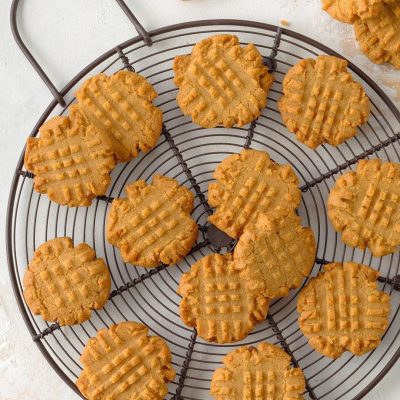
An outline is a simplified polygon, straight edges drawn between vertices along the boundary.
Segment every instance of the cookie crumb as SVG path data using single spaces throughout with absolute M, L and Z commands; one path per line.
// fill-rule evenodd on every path
M 281 19 L 280 22 L 280 24 L 284 26 L 288 26 L 290 25 L 289 21 L 285 19 Z

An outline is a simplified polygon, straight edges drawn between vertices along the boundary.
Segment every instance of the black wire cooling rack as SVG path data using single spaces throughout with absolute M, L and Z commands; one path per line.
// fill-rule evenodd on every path
M 324 144 L 314 151 L 302 145 L 283 125 L 276 104 L 282 93 L 282 79 L 289 68 L 303 58 L 324 54 L 339 55 L 324 45 L 292 31 L 261 23 L 237 20 L 210 20 L 178 24 L 146 32 L 123 1 L 116 1 L 136 27 L 139 35 L 123 43 L 96 59 L 72 79 L 62 90 L 58 91 L 24 45 L 18 33 L 16 22 L 18 0 L 14 0 L 11 12 L 11 24 L 17 42 L 55 97 L 33 128 L 31 136 L 36 136 L 39 128 L 48 117 L 62 115 L 74 100 L 73 93 L 77 86 L 90 76 L 102 71 L 110 74 L 124 68 L 138 72 L 149 80 L 159 94 L 155 104 L 163 110 L 164 122 L 162 135 L 155 148 L 127 163 L 118 165 L 112 173 L 112 183 L 106 196 L 98 197 L 89 208 L 69 208 L 57 205 L 33 190 L 32 174 L 23 167 L 23 151 L 16 168 L 8 203 L 6 239 L 10 276 L 20 310 L 33 339 L 50 365 L 75 392 L 79 393 L 74 383 L 81 370 L 79 357 L 86 342 L 100 329 L 123 320 L 133 320 L 145 323 L 151 331 L 167 340 L 173 355 L 173 365 L 177 372 L 177 379 L 169 385 L 168 399 L 210 400 L 209 389 L 212 373 L 219 366 L 223 356 L 237 346 L 267 341 L 280 345 L 291 356 L 293 365 L 303 368 L 307 383 L 306 399 L 360 399 L 376 385 L 400 356 L 400 325 L 398 318 L 400 307 L 400 259 L 398 253 L 381 258 L 373 258 L 371 254 L 346 247 L 328 223 L 325 204 L 327 196 L 337 176 L 353 168 L 357 161 L 371 156 L 399 162 L 400 113 L 378 86 L 356 66 L 348 63 L 355 79 L 363 84 L 371 100 L 372 110 L 368 124 L 360 128 L 357 135 L 336 148 Z M 258 326 L 244 341 L 229 345 L 210 344 L 198 338 L 196 332 L 183 325 L 178 314 L 179 298 L 176 291 L 180 276 L 197 260 L 212 252 L 231 251 L 236 243 L 218 233 L 206 220 L 212 211 L 207 202 L 207 186 L 218 163 L 228 155 L 249 147 L 267 151 L 275 161 L 292 165 L 301 181 L 302 199 L 299 211 L 303 224 L 311 227 L 318 242 L 317 258 L 310 276 L 315 276 L 325 262 L 354 260 L 371 266 L 380 271 L 380 288 L 391 294 L 392 309 L 389 326 L 379 347 L 363 357 L 354 357 L 348 353 L 336 360 L 323 357 L 309 347 L 297 324 L 296 299 L 301 288 L 291 291 L 289 296 L 272 302 L 267 320 Z M 217 33 L 237 34 L 242 44 L 255 43 L 276 78 L 269 93 L 267 106 L 258 119 L 247 128 L 216 129 L 202 129 L 183 116 L 175 100 L 177 90 L 173 83 L 172 59 L 177 55 L 189 53 L 193 45 L 201 39 Z M 168 175 L 194 191 L 196 200 L 193 216 L 201 227 L 198 242 L 187 257 L 176 266 L 163 266 L 150 270 L 125 264 L 118 253 L 105 239 L 105 222 L 112 198 L 124 196 L 125 184 L 141 178 L 148 180 L 156 173 Z M 98 256 L 105 259 L 111 271 L 113 289 L 103 310 L 94 312 L 90 321 L 70 327 L 60 327 L 33 316 L 23 300 L 22 277 L 35 248 L 43 242 L 58 236 L 71 236 L 75 243 L 86 242 L 94 248 Z

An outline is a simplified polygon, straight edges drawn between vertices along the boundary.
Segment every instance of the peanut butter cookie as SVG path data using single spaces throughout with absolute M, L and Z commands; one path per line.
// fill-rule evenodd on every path
M 382 3 L 390 3 L 397 0 L 322 0 L 323 5 L 323 9 L 329 13 L 332 17 L 340 21 L 345 23 L 352 24 L 359 18 L 364 19 L 374 17 L 378 15 L 380 11 Z
M 94 127 L 86 123 L 77 109 L 73 107 L 70 117 L 57 116 L 44 123 L 39 130 L 39 138 L 28 138 L 25 153 L 25 167 L 34 174 L 34 189 L 40 193 L 46 193 L 51 200 L 59 204 L 73 207 L 80 206 L 89 206 L 94 197 L 105 194 L 110 182 L 109 174 L 115 165 L 112 149 L 101 138 L 96 135 Z
M 162 111 L 153 105 L 152 101 L 157 97 L 157 93 L 149 82 L 142 76 L 136 73 L 124 70 L 110 76 L 101 73 L 85 81 L 76 94 L 80 111 L 84 114 L 86 120 L 96 128 L 97 133 L 112 147 L 117 161 L 128 161 L 137 155 L 139 150 L 146 152 L 155 146 L 162 129 Z
M 140 323 L 132 322 L 123 322 L 97 332 L 97 336 L 89 340 L 84 349 L 81 358 L 83 370 L 76 383 L 82 394 L 89 400 L 162 400 L 167 394 L 167 383 L 175 379 L 175 372 L 171 364 L 171 353 L 164 340 L 156 336 L 148 336 L 148 328 Z
M 49 240 L 37 248 L 24 276 L 24 296 L 28 306 L 35 315 L 40 314 L 45 321 L 57 322 L 61 325 L 71 325 L 81 323 L 90 318 L 91 310 L 102 308 L 108 299 L 111 283 L 109 270 L 102 259 L 97 259 L 94 250 L 88 245 L 84 243 L 74 247 L 71 238 L 64 237 Z
M 228 343 L 238 341 L 246 337 L 254 327 L 256 323 L 263 321 L 266 317 L 268 309 L 268 301 L 261 295 L 248 290 L 239 272 L 235 269 L 231 254 L 221 255 L 216 253 L 207 256 L 196 262 L 187 273 L 183 274 L 177 291 L 183 298 L 180 305 L 180 315 L 184 323 L 189 326 L 195 327 L 200 337 L 209 342 Z
M 395 0 L 388 3 L 381 3 L 379 9 L 379 13 L 374 17 L 367 19 L 363 19 L 357 18 L 355 22 L 354 27 L 356 38 L 359 43 L 361 50 L 374 62 L 379 64 L 387 62 L 392 64 L 396 69 L 400 69 L 400 0 Z
M 289 289 L 299 287 L 304 278 L 309 274 L 315 260 L 316 246 L 312 229 L 300 226 L 300 218 L 292 210 L 276 218 L 259 215 L 257 221 L 247 226 L 234 249 L 234 259 L 235 267 L 245 275 L 250 289 L 262 294 L 269 299 L 288 295 Z
M 292 368 L 290 356 L 280 348 L 270 343 L 262 342 L 257 347 L 245 346 L 239 348 L 226 355 L 223 360 L 224 367 L 218 369 L 214 372 L 211 384 L 211 393 L 216 400 L 240 400 L 247 399 L 268 400 L 298 400 L 303 399 L 302 393 L 305 391 L 305 379 L 301 368 Z
M 174 59 L 174 82 L 180 88 L 176 100 L 185 115 L 190 115 L 195 123 L 206 128 L 210 128 L 220 125 L 227 127 L 235 125 L 242 126 L 257 118 L 266 104 L 268 92 L 273 82 L 273 78 L 263 64 L 262 56 L 252 43 L 242 48 L 237 37 L 230 35 L 218 35 L 202 40 L 194 46 L 191 55 L 179 56 Z
M 318 56 L 316 60 L 310 59 L 304 59 L 289 70 L 283 81 L 283 96 L 278 103 L 282 118 L 289 131 L 293 132 L 300 141 L 312 149 L 325 142 L 335 146 L 354 136 L 356 132 L 357 127 L 367 122 L 370 111 L 370 105 L 369 100 L 361 84 L 354 82 L 351 75 L 347 69 L 347 61 L 331 56 Z
M 360 160 L 356 170 L 345 174 L 337 180 L 329 195 L 327 204 L 328 208 L 328 215 L 336 231 L 342 232 L 342 239 L 344 243 L 352 247 L 369 248 L 373 255 L 377 257 L 383 256 L 394 252 L 400 244 L 400 189 L 399 185 L 400 179 L 400 167 L 399 163 L 385 162 L 376 159 L 372 160 Z
M 217 182 L 209 184 L 209 204 L 216 207 L 215 213 L 208 218 L 210 222 L 233 238 L 238 238 L 242 233 L 246 225 L 257 220 L 261 214 L 272 215 L 279 215 L 289 209 L 295 209 L 300 203 L 301 195 L 298 185 L 298 179 L 290 165 L 280 165 L 272 161 L 266 152 L 254 150 L 242 150 L 240 154 L 235 154 L 224 159 L 216 169 L 214 175 Z
M 351 262 L 326 264 L 323 272 L 319 273 L 317 277 L 311 279 L 307 285 L 301 292 L 298 299 L 297 308 L 299 315 L 299 326 L 313 348 L 327 357 L 338 358 L 346 349 L 356 355 L 361 355 L 376 348 L 381 343 L 381 337 L 387 328 L 390 309 L 390 296 L 378 290 L 377 285 L 378 272 L 367 266 Z
M 108 241 L 120 249 L 125 262 L 145 267 L 155 267 L 161 264 L 174 264 L 181 260 L 190 250 L 197 240 L 198 226 L 190 215 L 193 209 L 194 196 L 189 190 L 179 185 L 176 180 L 163 176 L 155 175 L 152 184 L 148 185 L 143 179 L 126 186 L 127 199 L 115 199 L 112 203 L 111 210 L 108 217 L 107 232 Z

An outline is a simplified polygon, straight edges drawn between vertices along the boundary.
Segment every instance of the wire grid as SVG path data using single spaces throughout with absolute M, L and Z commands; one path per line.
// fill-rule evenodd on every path
M 118 165 L 112 173 L 112 183 L 107 194 L 96 199 L 90 208 L 70 208 L 59 206 L 33 190 L 32 174 L 23 170 L 22 157 L 17 167 L 9 201 L 7 242 L 11 277 L 21 311 L 34 340 L 51 365 L 78 394 L 74 383 L 81 370 L 79 357 L 86 342 L 100 329 L 124 320 L 135 320 L 146 324 L 151 331 L 168 341 L 178 378 L 169 385 L 168 399 L 210 400 L 209 389 L 212 373 L 219 366 L 224 355 L 238 346 L 268 341 L 283 347 L 292 356 L 292 364 L 303 369 L 307 382 L 306 399 L 359 399 L 377 383 L 399 356 L 400 332 L 396 319 L 400 309 L 399 280 L 399 254 L 374 259 L 368 251 L 360 251 L 346 247 L 328 223 L 325 204 L 327 196 L 337 176 L 353 168 L 360 158 L 378 157 L 386 160 L 399 161 L 400 118 L 398 111 L 373 82 L 354 66 L 349 65 L 355 79 L 363 84 L 371 100 L 372 110 L 368 124 L 360 128 L 357 136 L 336 148 L 323 145 L 314 151 L 302 145 L 283 125 L 276 104 L 282 93 L 282 80 L 288 69 L 300 59 L 326 53 L 334 54 L 331 50 L 301 35 L 269 25 L 242 21 L 200 21 L 165 28 L 150 32 L 153 42 L 151 47 L 143 45 L 138 37 L 121 45 L 94 62 L 73 79 L 64 94 L 69 106 L 74 100 L 73 91 L 85 79 L 101 70 L 110 74 L 122 68 L 132 69 L 148 78 L 159 94 L 155 104 L 163 110 L 164 118 L 163 132 L 155 148 L 127 163 Z M 290 163 L 301 181 L 302 201 L 298 211 L 303 223 L 313 229 L 318 245 L 317 258 L 310 276 L 315 276 L 323 264 L 332 261 L 356 261 L 369 265 L 380 271 L 381 289 L 392 294 L 390 324 L 379 348 L 362 357 L 355 357 L 347 353 L 335 361 L 322 356 L 309 347 L 297 324 L 296 302 L 298 293 L 308 280 L 298 290 L 292 290 L 289 296 L 272 302 L 266 322 L 258 325 L 244 341 L 227 345 L 210 344 L 197 337 L 196 332 L 182 324 L 178 312 L 180 297 L 175 293 L 180 277 L 197 260 L 210 253 L 231 251 L 236 243 L 228 241 L 223 248 L 213 241 L 207 218 L 212 211 L 207 202 L 207 186 L 218 163 L 227 156 L 248 147 L 267 151 L 277 163 Z M 183 116 L 175 100 L 177 90 L 173 82 L 172 60 L 176 55 L 190 53 L 192 46 L 202 38 L 219 33 L 230 33 L 238 36 L 242 44 L 254 43 L 274 70 L 275 81 L 268 95 L 268 103 L 258 120 L 247 127 L 202 129 Z M 125 184 L 138 179 L 150 180 L 155 173 L 168 175 L 195 192 L 195 207 L 193 215 L 200 227 L 198 242 L 189 255 L 177 265 L 149 270 L 125 264 L 118 253 L 105 239 L 105 222 L 112 198 L 124 196 Z M 60 328 L 57 324 L 49 324 L 31 314 L 22 297 L 22 277 L 36 247 L 46 240 L 59 236 L 71 236 L 75 244 L 85 241 L 94 248 L 98 256 L 104 258 L 111 271 L 113 288 L 108 302 L 102 310 L 94 311 L 90 320 L 80 325 Z M 36 136 L 38 127 L 50 116 L 67 112 L 53 101 L 33 130 L 32 135 Z

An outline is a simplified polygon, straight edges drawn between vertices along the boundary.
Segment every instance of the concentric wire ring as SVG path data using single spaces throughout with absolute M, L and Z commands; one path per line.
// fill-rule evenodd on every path
M 395 321 L 400 309 L 400 298 L 386 278 L 392 278 L 399 274 L 399 254 L 376 259 L 367 251 L 363 252 L 345 247 L 328 222 L 325 204 L 327 195 L 337 176 L 351 168 L 358 159 L 372 156 L 399 162 L 400 115 L 397 109 L 376 85 L 354 65 L 349 65 L 355 80 L 362 82 L 371 100 L 372 110 L 368 124 L 360 129 L 357 136 L 336 148 L 324 144 L 314 151 L 302 145 L 283 125 L 276 103 L 282 93 L 281 82 L 288 69 L 300 59 L 323 53 L 336 54 L 321 44 L 293 32 L 282 29 L 276 57 L 275 82 L 269 94 L 267 107 L 252 127 L 229 129 L 201 129 L 182 115 L 175 100 L 177 90 L 172 81 L 171 61 L 176 55 L 189 53 L 196 41 L 216 33 L 235 33 L 242 43 L 254 43 L 266 58 L 271 54 L 278 29 L 274 26 L 244 21 L 218 20 L 179 24 L 150 32 L 153 43 L 152 48 L 142 44 L 139 37 L 122 44 L 97 59 L 73 79 L 61 93 L 70 105 L 74 88 L 86 78 L 100 71 L 111 73 L 129 65 L 148 78 L 159 94 L 156 104 L 163 110 L 165 130 L 155 148 L 126 164 L 120 164 L 112 173 L 112 182 L 107 196 L 96 200 L 91 207 L 69 209 L 49 202 L 47 198 L 34 192 L 29 174 L 23 172 L 22 153 L 11 188 L 7 219 L 7 245 L 10 273 L 16 297 L 28 328 L 48 362 L 75 391 L 74 381 L 81 371 L 79 357 L 85 343 L 97 330 L 123 320 L 135 320 L 147 324 L 153 332 L 168 341 L 173 355 L 173 364 L 178 373 L 176 381 L 169 386 L 169 398 L 201 400 L 211 398 L 208 392 L 212 373 L 227 352 L 241 344 L 255 344 L 263 340 L 282 345 L 292 356 L 293 362 L 303 368 L 308 384 L 307 397 L 315 399 L 359 399 L 377 383 L 399 356 L 400 330 Z M 213 345 L 200 340 L 193 331 L 182 324 L 178 314 L 179 296 L 175 293 L 180 277 L 196 260 L 216 250 L 207 241 L 207 186 L 212 180 L 212 173 L 220 161 L 230 154 L 236 153 L 249 144 L 253 148 L 267 151 L 275 161 L 292 165 L 300 179 L 303 195 L 299 211 L 303 224 L 311 226 L 318 242 L 317 260 L 310 276 L 315 276 L 324 262 L 352 260 L 370 265 L 379 270 L 383 280 L 382 289 L 392 294 L 392 311 L 390 325 L 379 348 L 363 357 L 345 355 L 335 361 L 321 356 L 310 348 L 297 325 L 296 299 L 301 288 L 292 291 L 288 297 L 277 300 L 271 305 L 269 318 L 240 343 L 229 345 Z M 126 184 L 137 179 L 150 180 L 155 173 L 166 174 L 195 192 L 196 200 L 193 216 L 203 229 L 199 236 L 198 249 L 189 255 L 178 265 L 159 269 L 148 275 L 144 269 L 125 264 L 117 251 L 105 241 L 106 216 L 110 206 L 108 199 L 123 196 Z M 44 240 L 65 235 L 73 237 L 75 244 L 84 241 L 93 246 L 100 257 L 104 257 L 112 272 L 113 294 L 103 310 L 95 312 L 92 319 L 81 325 L 61 328 L 46 323 L 32 315 L 23 301 L 21 279 L 34 250 Z M 35 126 L 32 135 L 36 136 L 38 128 L 50 115 L 66 113 L 53 101 Z M 182 158 L 188 167 L 182 165 Z

